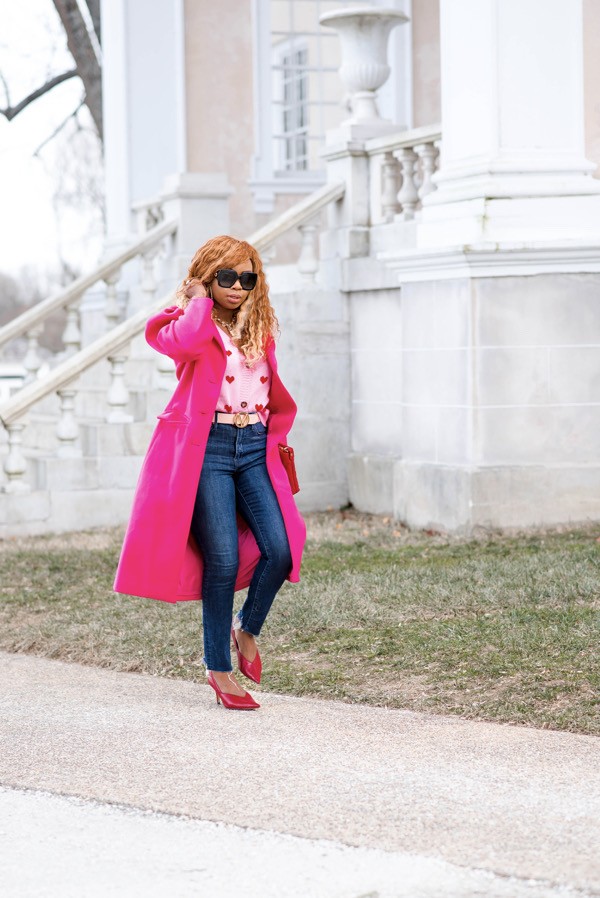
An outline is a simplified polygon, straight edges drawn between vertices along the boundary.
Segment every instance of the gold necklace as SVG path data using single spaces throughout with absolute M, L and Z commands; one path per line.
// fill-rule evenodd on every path
M 212 319 L 231 334 L 232 327 L 235 327 L 235 323 L 236 323 L 234 319 L 228 322 L 223 321 L 220 317 L 213 312 L 212 315 Z

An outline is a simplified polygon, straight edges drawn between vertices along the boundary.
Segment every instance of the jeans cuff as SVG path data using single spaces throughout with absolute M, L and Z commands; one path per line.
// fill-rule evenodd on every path
M 202 661 L 205 667 L 206 674 L 209 670 L 219 672 L 233 672 L 233 669 L 232 665 L 229 669 L 222 671 L 218 670 L 218 668 L 215 668 L 209 667 L 207 663 L 205 658 L 203 656 Z

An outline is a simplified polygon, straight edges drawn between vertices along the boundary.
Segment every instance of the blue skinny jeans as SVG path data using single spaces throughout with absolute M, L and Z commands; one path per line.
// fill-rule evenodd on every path
M 260 422 L 242 428 L 212 421 L 192 515 L 191 530 L 203 556 L 202 611 L 203 622 L 204 662 L 208 670 L 231 671 L 230 633 L 233 613 L 234 591 L 239 559 L 236 511 L 246 520 L 256 539 L 261 555 L 251 581 L 246 599 L 238 615 L 243 630 L 258 636 L 277 593 L 289 573 L 292 563 L 287 535 L 278 501 L 266 468 L 266 442 L 267 428 Z

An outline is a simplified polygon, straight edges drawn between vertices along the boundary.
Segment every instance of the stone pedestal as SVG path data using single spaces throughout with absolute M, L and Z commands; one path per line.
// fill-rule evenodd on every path
M 179 225 L 170 262 L 170 266 L 173 277 L 177 280 L 185 276 L 192 258 L 201 245 L 209 238 L 222 234 L 228 234 L 230 229 L 229 198 L 233 192 L 224 173 L 206 173 L 188 172 L 179 175 L 173 174 L 166 178 L 161 193 L 162 205 L 166 219 L 177 218 Z

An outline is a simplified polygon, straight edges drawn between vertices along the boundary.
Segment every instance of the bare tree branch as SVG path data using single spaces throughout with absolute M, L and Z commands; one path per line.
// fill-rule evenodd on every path
M 0 79 L 2 82 L 4 88 L 7 107 L 10 107 L 10 98 L 9 87 L 7 82 L 2 71 L 0 71 Z
M 67 44 L 77 66 L 77 73 L 82 79 L 85 89 L 85 101 L 90 111 L 100 139 L 103 140 L 102 89 L 101 68 L 84 19 L 81 13 L 77 0 L 53 0 L 55 6 L 67 35 Z
M 4 108 L 0 108 L 0 114 L 4 115 L 9 121 L 13 119 L 29 105 L 34 101 L 48 92 L 61 83 L 78 75 L 77 69 L 73 69 L 56 76 L 37 89 L 32 92 L 22 100 L 14 107 L 10 105 L 8 87 L 3 76 L 0 75 L 5 87 L 8 105 Z
M 71 119 L 76 118 L 79 111 L 85 104 L 85 99 L 82 99 L 76 109 L 65 118 L 61 124 L 57 126 L 54 130 L 35 150 L 32 155 L 37 158 L 40 152 L 51 140 L 55 138 Z

